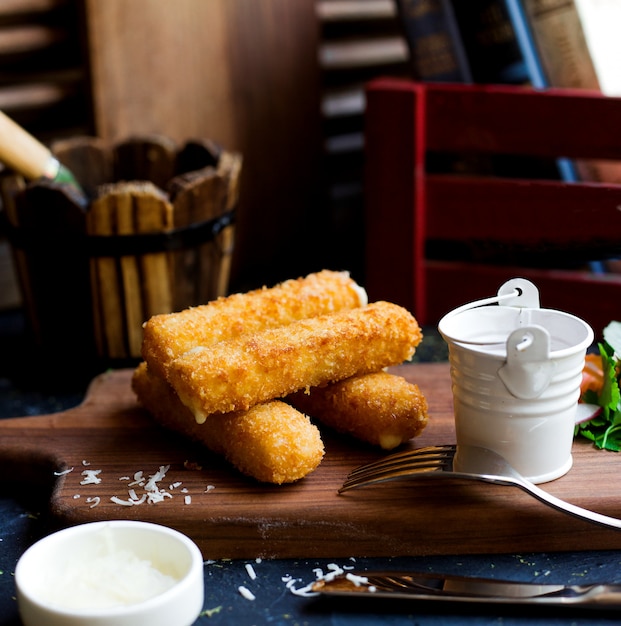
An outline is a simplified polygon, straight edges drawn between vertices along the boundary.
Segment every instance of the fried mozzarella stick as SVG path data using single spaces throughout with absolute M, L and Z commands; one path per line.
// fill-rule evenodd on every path
M 420 434 L 427 424 L 428 420 L 426 399 L 417 386 L 407 381 L 402 377 L 382 371 L 351 378 L 321 387 L 314 387 L 308 391 L 301 390 L 286 398 L 294 407 L 325 425 L 341 433 L 350 435 L 358 439 L 387 450 L 392 449 Z
M 412 315 L 405 308 L 386 302 L 375 302 L 367 306 L 302 320 L 287 325 L 205 347 L 197 347 L 177 358 L 170 365 L 168 379 L 183 403 L 190 408 L 199 424 L 215 413 L 245 410 L 258 403 L 285 396 L 292 392 L 379 370 L 387 366 L 399 364 L 411 357 L 422 337 L 420 328 Z
M 297 320 L 366 305 L 367 297 L 363 288 L 350 278 L 349 273 L 325 270 L 300 279 L 291 279 L 271 288 L 265 288 L 219 298 L 209 303 L 176 313 L 156 315 L 144 323 L 142 354 L 154 373 L 166 378 L 168 368 L 172 360 L 196 346 L 205 346 L 269 328 L 285 325 Z
M 189 410 L 182 404 L 168 383 L 150 371 L 144 361 L 135 370 L 132 381 L 132 386 L 140 402 L 162 426 L 180 433 L 194 440 L 224 458 L 240 472 L 261 482 L 280 484 L 294 482 L 304 477 L 318 466 L 324 454 L 324 449 L 319 431 L 305 415 L 281 401 L 273 401 L 255 406 L 247 411 L 219 415 L 201 425 L 197 424 Z

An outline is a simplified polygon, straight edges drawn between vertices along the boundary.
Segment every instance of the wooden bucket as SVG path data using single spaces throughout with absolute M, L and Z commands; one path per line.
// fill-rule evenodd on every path
M 172 141 L 161 137 L 133 138 L 109 147 L 95 138 L 79 137 L 54 143 L 52 151 L 80 182 L 84 195 L 67 185 L 40 181 L 28 184 L 19 176 L 5 175 L 1 180 L 6 226 L 13 251 L 24 305 L 35 344 L 44 357 L 95 360 L 116 363 L 140 359 L 143 323 L 152 316 L 198 305 L 227 294 L 234 241 L 235 216 L 242 163 L 241 154 L 224 151 L 210 141 L 190 141 L 178 149 Z

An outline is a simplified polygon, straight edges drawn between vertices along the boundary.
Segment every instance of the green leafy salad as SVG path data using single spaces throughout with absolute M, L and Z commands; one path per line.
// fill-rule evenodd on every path
M 581 389 L 581 402 L 598 406 L 592 418 L 576 425 L 575 435 L 581 436 L 593 441 L 597 448 L 615 451 L 621 451 L 621 394 L 619 386 L 621 374 L 621 322 L 613 321 L 603 330 L 603 341 L 598 344 L 599 353 L 588 354 L 586 358 Z

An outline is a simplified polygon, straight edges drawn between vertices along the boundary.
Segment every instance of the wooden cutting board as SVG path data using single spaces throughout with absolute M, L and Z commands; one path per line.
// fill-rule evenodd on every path
M 267 486 L 242 477 L 222 461 L 156 426 L 138 405 L 130 388 L 131 369 L 103 373 L 92 382 L 84 402 L 74 409 L 51 415 L 0 420 L 0 471 L 4 481 L 51 485 L 50 507 L 53 517 L 61 526 L 106 519 L 135 519 L 164 524 L 186 533 L 197 542 L 206 558 L 282 558 L 345 557 L 621 549 L 621 531 L 607 530 L 552 510 L 515 488 L 448 479 L 390 483 L 337 495 L 337 490 L 351 469 L 382 454 L 378 451 L 325 432 L 326 456 L 317 471 L 293 485 Z M 543 486 L 554 495 L 608 515 L 621 517 L 621 455 L 595 449 L 586 441 L 574 442 L 574 466 L 567 476 Z M 430 404 L 430 422 L 423 435 L 413 442 L 416 447 L 455 442 L 448 364 L 414 364 L 392 369 L 421 387 Z M 112 496 L 127 501 L 131 487 L 139 499 L 145 488 L 128 485 L 141 470 L 145 479 L 167 465 L 166 477 L 157 484 L 171 495 L 158 503 L 126 506 L 113 503 Z M 89 470 L 99 470 L 97 484 L 81 484 Z

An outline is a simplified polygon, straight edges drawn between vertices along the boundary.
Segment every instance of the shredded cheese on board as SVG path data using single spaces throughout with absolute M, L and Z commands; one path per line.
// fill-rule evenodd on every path
M 132 476 L 125 475 L 118 477 L 119 482 L 127 482 L 127 493 L 123 495 L 112 495 L 109 500 L 116 505 L 129 507 L 140 505 L 145 503 L 154 504 L 173 498 L 172 491 L 179 490 L 184 496 L 184 505 L 192 504 L 192 497 L 186 487 L 182 487 L 182 481 L 175 481 L 169 484 L 168 489 L 160 486 L 170 468 L 170 465 L 161 465 L 156 472 L 146 478 L 143 470 L 135 471 Z M 81 486 L 96 485 L 102 482 L 102 469 L 86 469 L 81 472 L 83 478 L 80 482 Z M 90 508 L 100 505 L 101 500 L 100 496 L 92 496 L 84 499 Z M 60 471 L 55 471 L 54 476 L 62 476 L 74 471 L 73 467 Z M 208 485 L 203 492 L 207 493 L 215 489 L 215 485 Z M 90 461 L 82 460 L 82 466 L 90 466 Z M 78 493 L 72 497 L 77 500 L 82 496 Z M 200 466 L 192 465 L 191 470 L 200 469 Z M 183 468 L 188 469 L 186 461 Z

